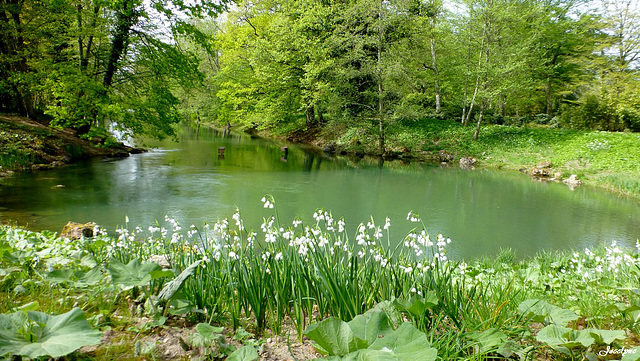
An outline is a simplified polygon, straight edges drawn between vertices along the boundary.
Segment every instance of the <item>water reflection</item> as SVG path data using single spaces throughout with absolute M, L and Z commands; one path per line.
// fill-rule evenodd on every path
M 236 208 L 240 209 L 246 224 L 258 228 L 263 218 L 271 215 L 273 211 L 265 210 L 259 200 L 267 193 L 275 196 L 279 218 L 287 222 L 298 216 L 309 222 L 314 211 L 319 207 L 332 211 L 336 218 L 344 215 L 351 230 L 372 217 L 381 224 L 387 216 L 392 219 L 393 240 L 398 240 L 414 226 L 404 219 L 410 210 L 419 214 L 432 237 L 440 232 L 451 238 L 453 255 L 468 257 L 497 252 L 501 248 L 513 248 L 520 255 L 532 254 L 542 249 L 580 248 L 614 240 L 633 244 L 640 235 L 640 206 L 637 202 L 583 188 L 571 192 L 565 185 L 531 182 L 523 175 L 479 170 L 442 169 L 427 165 L 386 162 L 376 159 L 329 159 L 320 154 L 286 144 L 278 144 L 235 134 L 221 134 L 201 128 L 197 134 L 195 130 L 182 132 L 178 143 L 164 142 L 152 144 L 161 147 L 126 159 L 90 162 L 44 172 L 18 174 L 2 181 L 0 188 L 0 218 L 13 220 L 36 229 L 60 229 L 68 221 L 95 221 L 110 229 L 124 223 L 125 214 L 131 219 L 130 224 L 148 226 L 170 214 L 184 224 L 200 225 L 230 216 Z M 220 146 L 225 148 L 224 158 L 219 155 Z

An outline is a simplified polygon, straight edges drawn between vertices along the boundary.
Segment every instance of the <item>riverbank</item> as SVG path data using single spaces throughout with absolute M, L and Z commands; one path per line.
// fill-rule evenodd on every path
M 436 360 L 471 359 L 478 360 L 511 359 L 545 360 L 608 359 L 596 357 L 629 351 L 623 360 L 636 360 L 640 357 L 638 276 L 639 260 L 637 250 L 620 248 L 615 242 L 597 248 L 541 254 L 519 262 L 509 250 L 492 257 L 461 261 L 447 260 L 448 239 L 440 235 L 429 237 L 414 214 L 411 218 L 419 228 L 405 237 L 402 246 L 392 250 L 385 247 L 384 225 L 371 221 L 352 232 L 327 212 L 319 211 L 311 224 L 281 223 L 271 216 L 261 225 L 245 224 L 239 214 L 209 226 L 182 228 L 173 218 L 159 224 L 118 229 L 119 238 L 110 237 L 98 227 L 80 232 L 89 238 L 60 238 L 53 232 L 33 232 L 0 225 L 0 231 L 0 301 L 0 336 L 13 341 L 0 349 L 0 355 L 45 356 L 92 360 L 132 359 L 159 360 L 191 359 L 266 360 L 314 359 L 324 354 L 354 359 L 361 353 L 372 359 L 407 359 Z M 73 338 L 61 347 L 50 347 L 56 338 Z M 35 322 L 62 327 L 38 329 Z M 361 245 L 346 241 L 355 234 Z M 268 240 L 259 247 L 256 240 Z M 273 199 L 264 199 L 268 207 Z
M 53 128 L 43 121 L 38 121 L 23 117 L 1 114 L 0 119 L 0 177 L 8 175 L 15 171 L 47 169 L 64 165 L 78 160 L 99 157 L 125 157 L 133 153 L 138 153 L 143 150 L 126 146 L 106 137 L 95 137 L 91 139 L 80 139 L 73 130 Z
M 567 180 L 574 174 L 585 185 L 605 189 L 623 195 L 640 198 L 640 134 L 633 133 L 567 130 L 534 124 L 522 127 L 498 125 L 486 125 L 482 127 L 477 141 L 473 140 L 474 126 L 463 127 L 459 122 L 434 119 L 424 119 L 417 121 L 403 121 L 395 123 L 387 129 L 386 138 L 387 157 L 432 162 L 446 161 L 456 165 L 461 158 L 471 157 L 477 160 L 473 166 L 530 173 L 537 167 L 543 166 L 546 177 L 535 177 L 541 179 Z M 378 154 L 378 134 L 359 128 L 349 128 L 344 126 L 308 129 L 302 124 L 290 124 L 289 126 L 265 131 L 266 136 L 279 137 L 296 142 L 310 143 L 330 153 L 360 156 Z

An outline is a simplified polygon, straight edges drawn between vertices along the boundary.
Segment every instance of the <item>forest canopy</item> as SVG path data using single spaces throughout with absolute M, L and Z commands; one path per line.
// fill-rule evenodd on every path
M 97 129 L 115 125 L 136 134 L 173 135 L 172 125 L 183 119 L 197 119 L 224 125 L 259 128 L 286 128 L 290 122 L 303 122 L 309 127 L 343 127 L 360 129 L 377 134 L 380 152 L 385 153 L 385 129 L 399 120 L 408 121 L 437 117 L 480 127 L 480 123 L 511 124 L 539 123 L 570 128 L 586 128 L 613 131 L 640 131 L 640 6 L 635 0 L 347 0 L 261 0 L 220 3 L 160 0 L 1 0 L 0 5 L 0 105 L 2 111 L 49 117 L 53 124 L 81 129 Z

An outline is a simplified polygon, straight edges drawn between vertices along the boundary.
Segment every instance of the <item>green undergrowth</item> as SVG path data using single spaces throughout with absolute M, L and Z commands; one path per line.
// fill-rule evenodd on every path
M 305 343 L 313 342 L 321 356 L 333 360 L 431 359 L 435 360 L 538 359 L 570 360 L 593 359 L 602 353 L 627 351 L 626 360 L 635 359 L 640 317 L 640 259 L 637 248 L 627 249 L 614 242 L 594 249 L 539 254 L 526 260 L 518 260 L 511 251 L 472 260 L 451 260 L 446 255 L 452 241 L 441 235 L 428 235 L 418 215 L 410 212 L 406 219 L 416 227 L 399 242 L 389 239 L 390 220 L 362 222 L 355 230 L 346 230 L 344 219 L 334 218 L 329 211 L 317 210 L 310 225 L 294 218 L 290 223 L 280 222 L 273 198 L 264 197 L 265 220 L 254 228 L 245 225 L 238 210 L 229 218 L 199 227 L 181 225 L 171 217 L 150 227 L 131 227 L 129 221 L 112 236 L 96 226 L 94 237 L 75 240 L 62 239 L 52 232 L 34 232 L 7 226 L 0 227 L 0 318 L 26 322 L 0 335 L 0 357 L 28 355 L 32 348 L 48 342 L 29 319 L 44 320 L 71 312 L 87 335 L 98 331 L 110 336 L 92 349 L 79 348 L 59 350 L 50 356 L 70 359 L 157 358 L 154 349 L 141 339 L 181 326 L 190 333 L 179 343 L 189 357 L 205 359 L 255 360 L 267 336 L 280 334 Z M 21 348 L 5 340 L 16 339 Z

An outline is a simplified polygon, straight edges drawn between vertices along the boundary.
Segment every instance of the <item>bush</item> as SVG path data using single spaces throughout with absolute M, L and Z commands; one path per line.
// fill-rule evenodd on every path
M 582 97 L 577 105 L 570 105 L 566 104 L 561 107 L 561 113 L 558 119 L 560 126 L 565 128 L 580 129 L 590 129 L 608 131 L 622 131 L 627 130 L 636 131 L 640 131 L 640 111 L 625 104 L 616 104 L 603 97 L 593 94 L 589 94 Z

